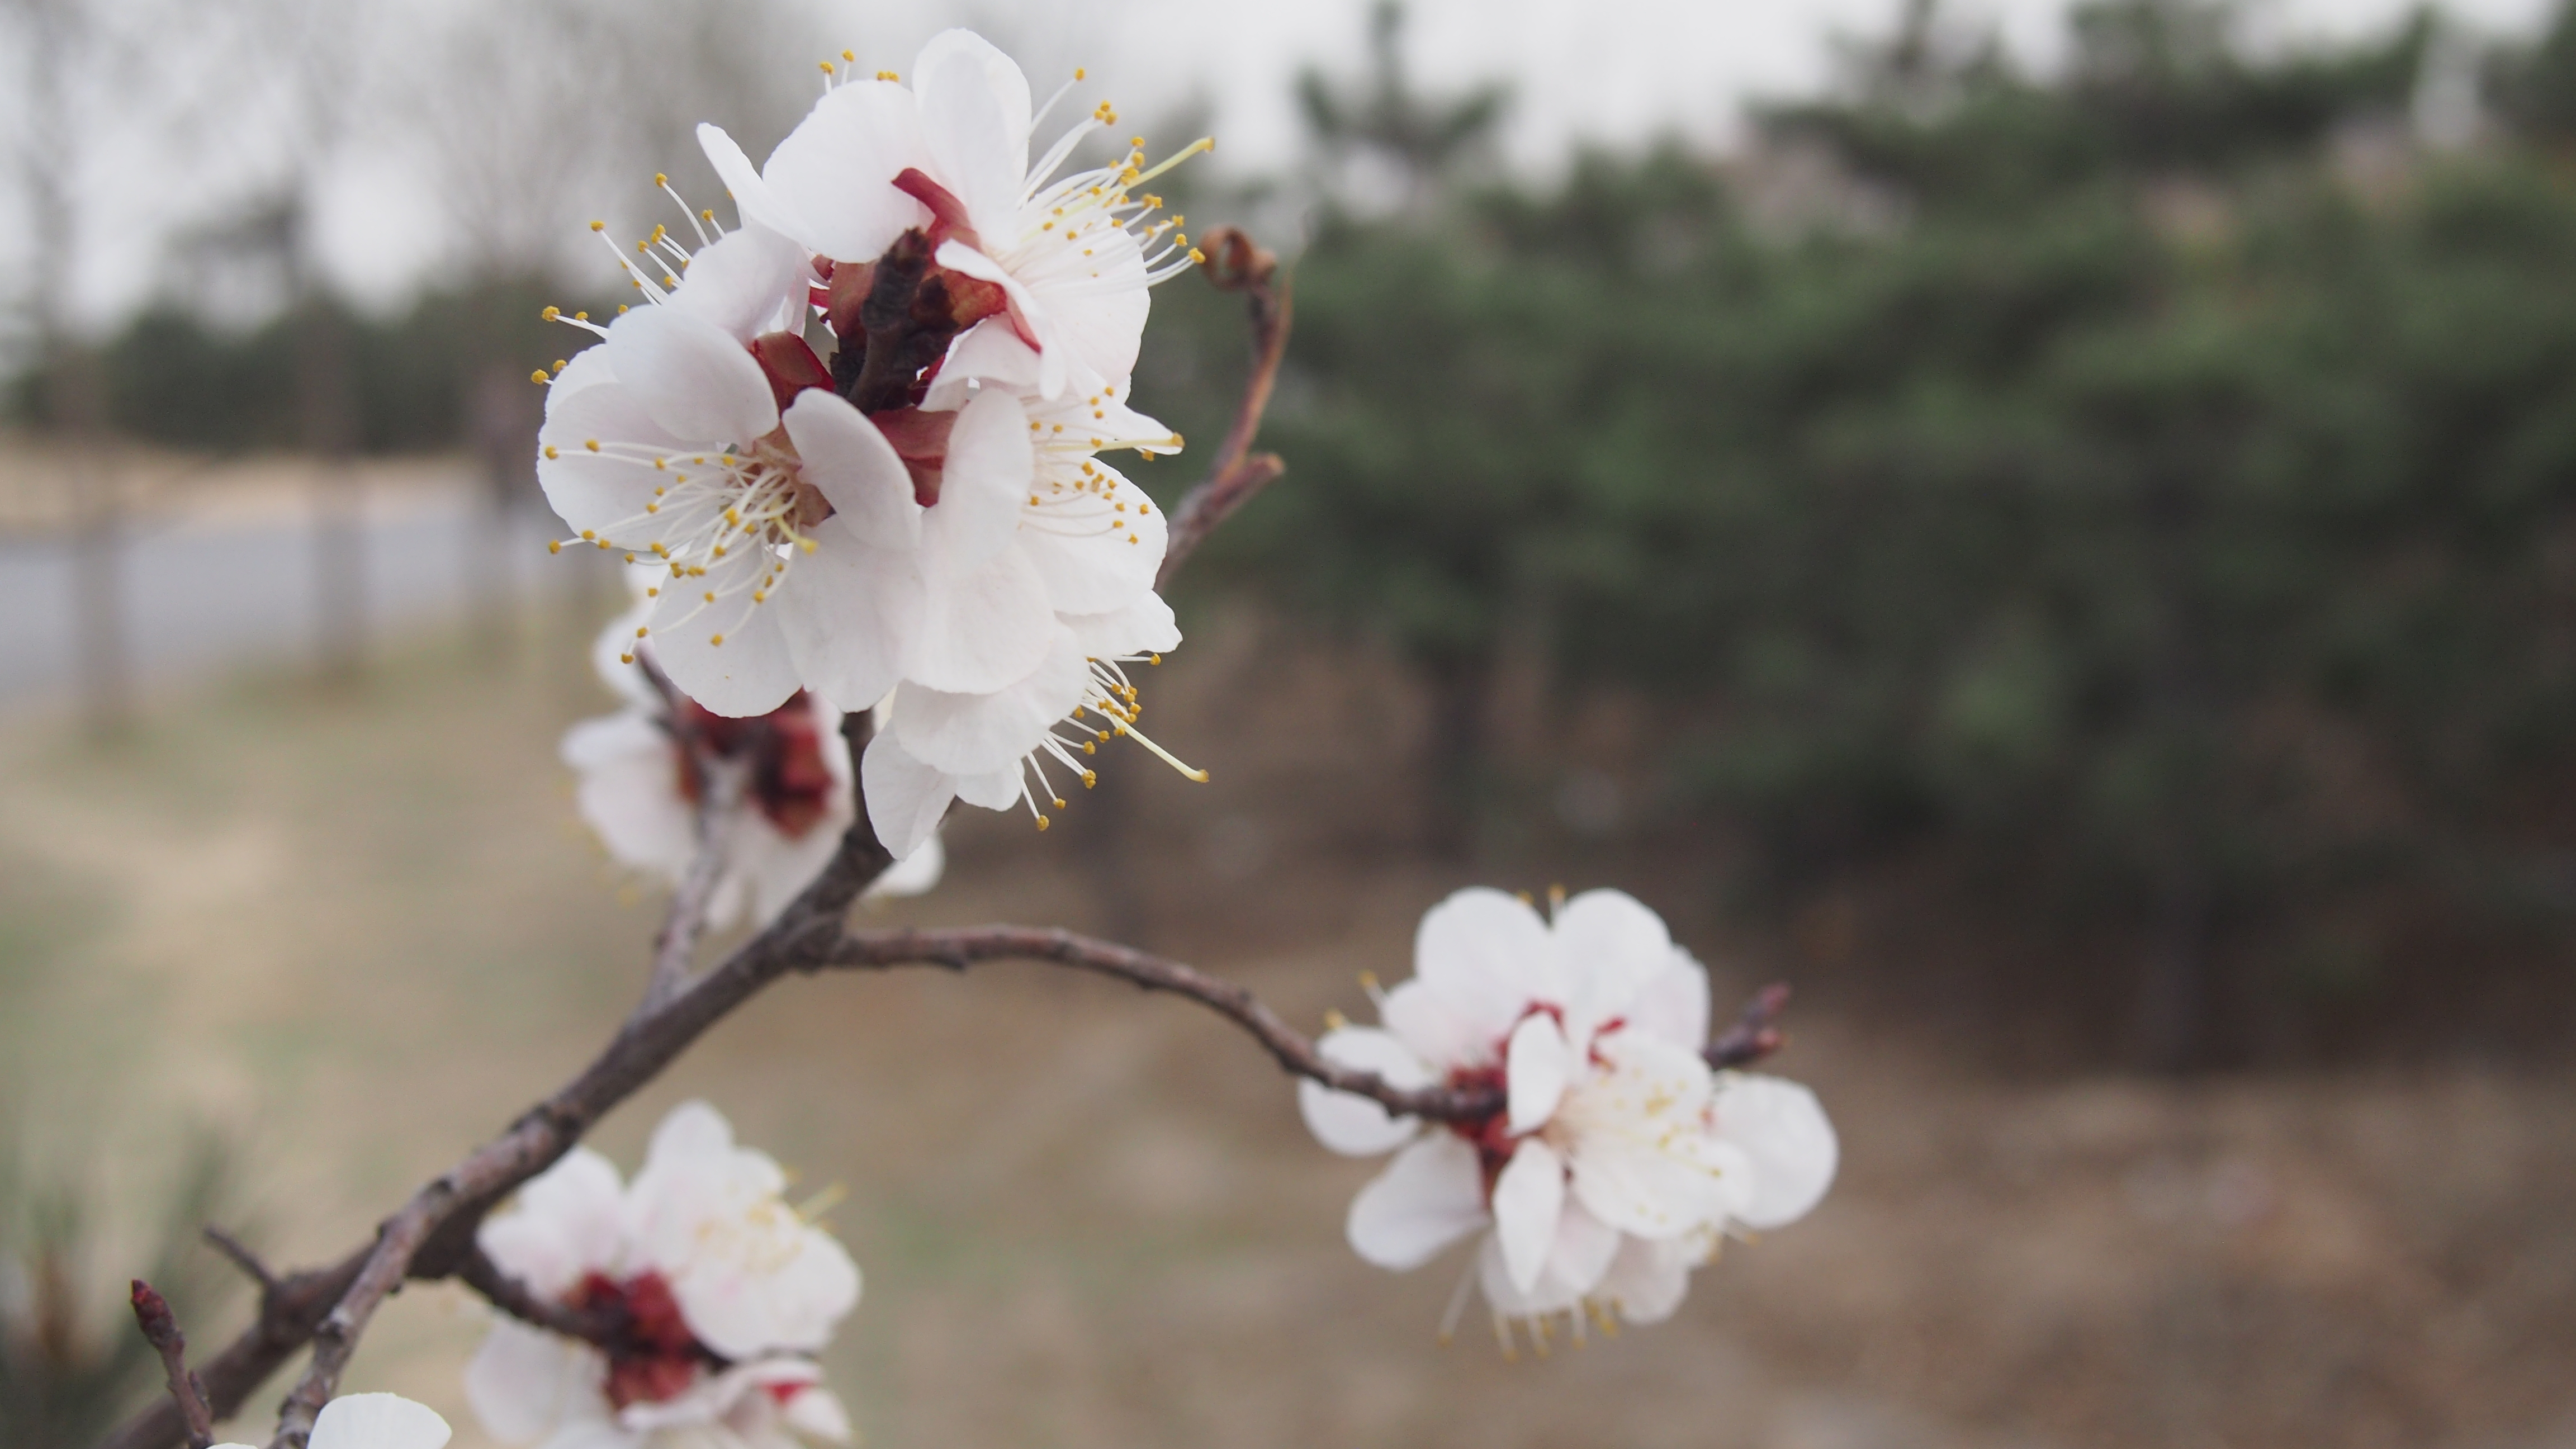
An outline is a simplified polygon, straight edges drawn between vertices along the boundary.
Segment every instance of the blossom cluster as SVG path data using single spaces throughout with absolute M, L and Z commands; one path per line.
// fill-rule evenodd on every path
M 1382 1027 L 1341 1026 L 1317 1042 L 1324 1057 L 1405 1090 L 1435 1085 L 1494 1091 L 1502 1105 L 1481 1120 L 1433 1124 L 1390 1114 L 1372 1099 L 1301 1082 L 1300 1103 L 1307 1124 L 1324 1146 L 1349 1155 L 1397 1154 L 1351 1204 L 1346 1235 L 1364 1260 L 1399 1271 L 1422 1265 L 1456 1241 L 1483 1232 L 1473 1272 L 1507 1349 L 1514 1321 L 1529 1322 L 1539 1342 L 1560 1315 L 1579 1337 L 1589 1324 L 1662 1321 L 1682 1302 L 1692 1269 L 1710 1260 L 1731 1231 L 1780 1227 L 1808 1213 L 1830 1185 L 1839 1157 L 1835 1133 L 1809 1089 L 1771 1076 L 1715 1071 L 1701 1055 L 1709 1036 L 1708 976 L 1653 912 L 1623 892 L 1596 889 L 1562 902 L 1549 920 L 1520 898 L 1485 888 L 1460 891 L 1427 913 L 1416 936 L 1415 976 L 1377 997 Z
M 504 1444 L 560 1449 L 677 1449 L 697 1444 L 743 1449 L 798 1449 L 798 1437 L 844 1444 L 851 1437 L 846 1413 L 813 1359 L 860 1296 L 860 1273 L 839 1242 L 784 1200 L 785 1175 L 769 1156 L 737 1145 L 726 1119 L 702 1102 L 673 1108 L 653 1135 L 644 1168 L 629 1185 L 602 1155 L 579 1147 L 521 1189 L 513 1205 L 483 1222 L 477 1243 L 494 1264 L 536 1295 L 603 1325 L 603 1342 L 568 1338 L 511 1318 L 498 1318 L 466 1372 L 467 1397 L 492 1438 Z
M 899 858 L 920 850 L 956 798 L 994 810 L 1025 805 L 1043 828 L 1066 783 L 1093 784 L 1098 746 L 1135 730 L 1138 701 L 1126 668 L 1178 645 L 1177 624 L 1153 586 L 1166 541 L 1163 515 L 1104 455 L 1177 451 L 1180 437 L 1128 405 L 1151 285 L 1197 256 L 1152 194 L 1140 141 L 1112 164 L 1065 172 L 1075 147 L 1116 119 L 1105 103 L 1031 161 L 1032 95 L 1018 66 L 971 32 L 948 31 L 922 49 L 909 87 L 889 73 L 840 80 L 758 168 L 721 129 L 702 125 L 699 138 L 740 211 L 730 233 L 706 210 L 689 217 L 695 250 L 661 226 L 619 261 L 644 300 L 605 325 L 569 317 L 601 337 L 550 376 L 538 477 L 574 539 L 654 569 L 646 614 L 621 654 L 646 650 L 678 690 L 717 717 L 766 717 L 802 696 L 839 710 L 877 709 L 880 723 L 858 769 L 876 835 Z

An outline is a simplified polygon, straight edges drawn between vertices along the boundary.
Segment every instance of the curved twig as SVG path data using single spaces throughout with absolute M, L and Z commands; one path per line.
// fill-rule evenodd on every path
M 1167 586 L 1182 564 L 1218 526 L 1286 470 L 1278 455 L 1248 453 L 1272 395 L 1290 329 L 1293 309 L 1290 289 L 1278 276 L 1277 258 L 1235 227 L 1217 227 L 1201 237 L 1202 271 L 1218 289 L 1244 293 L 1252 327 L 1252 362 L 1235 418 L 1205 477 L 1169 511 L 1166 552 L 1155 581 L 1158 591 Z
M 1185 965 L 1117 944 L 1080 936 L 1062 929 L 1000 925 L 946 930 L 910 929 L 852 932 L 811 969 L 935 965 L 961 970 L 972 962 L 1002 959 L 1044 960 L 1125 981 L 1140 988 L 1183 996 L 1219 1013 L 1252 1035 L 1286 1071 L 1335 1089 L 1373 1098 L 1394 1113 L 1447 1121 L 1472 1121 L 1490 1117 L 1504 1109 L 1503 1094 L 1493 1089 L 1396 1088 L 1375 1073 L 1342 1067 L 1320 1056 L 1313 1042 L 1291 1028 L 1246 988 L 1214 978 Z

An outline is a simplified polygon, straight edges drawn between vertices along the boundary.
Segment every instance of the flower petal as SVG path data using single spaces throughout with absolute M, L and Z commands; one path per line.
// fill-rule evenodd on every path
M 622 1250 L 623 1187 L 616 1168 L 597 1152 L 579 1146 L 521 1188 L 512 1206 L 487 1218 L 477 1231 L 477 1244 L 495 1263 L 543 1297 L 559 1296 L 592 1271 L 616 1271 Z
M 1617 890 L 1591 890 L 1575 896 L 1555 910 L 1550 933 L 1560 972 L 1571 985 L 1576 999 L 1569 1003 L 1568 1035 L 1581 1043 L 1600 1022 L 1622 1015 L 1646 983 L 1669 966 L 1676 951 L 1662 918 L 1634 898 Z
M 1579 1063 L 1556 1019 L 1544 1013 L 1533 1013 L 1515 1027 L 1509 1040 L 1506 1055 L 1509 1130 L 1516 1135 L 1536 1132 L 1555 1112 Z
M 962 696 L 1003 690 L 1048 663 L 1051 654 L 1071 655 L 1078 670 L 1081 654 L 1070 632 L 1060 627 L 1048 605 L 1044 582 L 1024 551 L 1009 546 L 963 575 L 930 577 L 926 582 L 920 623 L 906 677 L 932 690 Z M 1061 695 L 1063 707 L 1047 717 L 1049 723 L 1071 708 L 1082 692 L 1077 682 Z M 936 754 L 924 757 L 955 770 Z M 1036 745 L 1034 733 L 1020 752 Z M 990 761 L 973 768 L 994 768 Z
M 1586 1212 L 1578 1202 L 1567 1201 L 1559 1217 L 1557 1232 L 1549 1245 L 1536 1281 L 1525 1290 L 1514 1283 L 1497 1234 L 1488 1239 L 1478 1265 L 1480 1287 L 1491 1307 L 1505 1316 L 1529 1317 L 1580 1309 L 1584 1298 L 1593 1291 L 1617 1253 L 1624 1237 Z
M 928 210 L 892 184 L 902 170 L 931 164 L 913 94 L 898 83 L 854 79 L 829 91 L 772 153 L 761 173 L 770 191 L 791 207 L 808 228 L 800 237 L 815 252 L 837 261 L 875 261 L 904 230 L 929 224 Z
M 783 303 L 802 300 L 810 274 L 807 251 L 790 238 L 755 223 L 740 228 L 697 250 L 686 267 L 682 285 L 668 296 L 664 308 L 703 319 L 738 342 L 748 342 L 778 316 Z
M 695 811 L 678 790 L 678 757 L 669 736 L 642 709 L 576 723 L 561 744 L 562 758 L 580 773 L 576 788 L 576 808 L 613 860 L 675 884 L 695 854 Z
M 889 732 L 900 739 L 906 751 L 926 764 L 958 776 L 980 775 L 1016 766 L 1080 700 L 1089 680 L 1088 668 L 1069 631 L 1060 629 L 1034 671 L 1000 689 L 982 693 L 954 693 L 907 683 L 890 712 Z
M 424 1405 L 391 1393 L 365 1393 L 340 1396 L 325 1404 L 316 1419 L 308 1441 L 311 1449 L 441 1449 L 453 1432 L 444 1419 Z
M 615 320 L 603 345 L 618 380 L 631 389 L 655 422 L 673 435 L 704 443 L 747 444 L 775 428 L 779 416 L 769 382 L 743 342 L 706 319 L 669 306 L 644 306 L 629 311 Z
M 509 1445 L 535 1445 L 565 1420 L 580 1399 L 597 1399 L 605 1367 L 600 1353 L 586 1344 L 541 1330 L 508 1317 L 497 1317 L 466 1369 L 464 1385 L 468 1402 L 489 1437 Z
M 1094 614 L 1122 608 L 1139 595 L 1151 591 L 1167 545 L 1166 521 L 1160 509 L 1151 509 L 1143 491 L 1104 464 L 1094 462 L 1094 471 L 1112 486 L 1105 495 L 1086 493 L 1071 497 L 1049 496 L 1047 504 L 1031 511 L 1031 524 L 1018 535 L 1046 582 L 1054 608 L 1066 614 Z
M 1141 653 L 1158 653 L 1177 648 L 1182 640 L 1175 615 L 1168 604 L 1158 596 L 1147 592 L 1115 613 L 1082 615 L 1064 614 L 1058 618 L 1074 634 L 1082 652 L 1092 659 L 1121 659 Z
M 1387 992 L 1380 1004 L 1380 1015 L 1387 1028 L 1421 1060 L 1444 1070 L 1482 1065 L 1491 1058 L 1492 1038 L 1478 1024 L 1451 1009 L 1445 997 L 1417 977 L 1402 982 Z
M 1749 1164 L 1742 1154 L 1700 1128 L 1700 1118 L 1711 1092 L 1710 1071 L 1696 1054 L 1655 1038 L 1622 1031 L 1600 1037 L 1592 1050 L 1606 1065 L 1568 1094 L 1557 1118 L 1568 1134 L 1567 1152 L 1575 1192 L 1588 1209 L 1611 1226 L 1639 1237 L 1662 1238 L 1678 1235 L 1723 1214 L 1738 1200 L 1748 1181 Z
M 956 793 L 953 778 L 905 751 L 890 730 L 881 728 L 862 755 L 861 778 L 871 826 L 887 849 L 901 858 L 921 849 L 937 829 Z
M 1452 1243 L 1484 1226 L 1488 1219 L 1475 1149 L 1452 1132 L 1432 1132 L 1401 1150 L 1382 1173 L 1365 1186 L 1353 1201 L 1345 1228 L 1350 1245 L 1366 1262 L 1401 1272 L 1423 1264 Z
M 916 59 L 914 84 L 924 143 L 936 166 L 936 177 L 964 203 L 976 232 L 993 246 L 1014 242 L 1028 165 L 1027 149 L 1032 107 L 1027 81 L 1018 66 L 982 37 L 963 29 L 950 29 L 930 39 Z
M 1035 467 L 1026 412 L 1016 398 L 991 390 L 979 392 L 960 409 L 949 437 L 938 504 L 928 510 L 922 524 L 922 542 L 934 574 L 964 575 L 973 571 L 1008 546 L 1019 531 L 1026 498 L 1032 494 Z
M 1783 1226 L 1804 1216 L 1819 1202 L 1832 1183 L 1838 1168 L 1838 1137 L 1814 1093 L 1804 1085 L 1767 1075 L 1730 1073 L 1720 1077 L 1712 1109 L 1718 1136 L 1742 1149 L 1753 1163 L 1753 1192 L 1733 1213 L 1745 1226 L 1759 1230 Z
M 925 511 L 916 501 L 909 472 L 879 429 L 847 401 L 818 388 L 799 393 L 782 418 L 801 460 L 800 476 L 824 494 L 842 527 L 872 548 L 909 551 L 919 543 Z
M 666 588 L 657 603 L 650 635 L 656 660 L 679 689 L 715 714 L 740 718 L 764 714 L 778 707 L 802 685 L 774 606 L 749 602 L 747 583 L 727 597 L 722 591 L 716 604 L 704 604 L 702 594 L 684 594 L 678 587 Z M 753 555 L 744 555 L 744 565 L 757 568 Z M 694 583 L 718 584 L 712 575 Z
M 1556 984 L 1548 927 L 1532 907 L 1500 891 L 1475 886 L 1455 893 L 1427 912 L 1418 929 L 1415 944 L 1416 975 L 1441 994 L 1453 1012 L 1465 1017 L 1481 1039 L 1498 1045 L 1534 1002 L 1562 1003 Z
M 1685 1297 L 1692 1269 L 1705 1261 L 1714 1239 L 1703 1232 L 1676 1238 L 1657 1240 L 1621 1238 L 1619 1251 L 1594 1292 L 1628 1321 L 1640 1325 L 1667 1321 Z
M 1623 1010 L 1630 1027 L 1696 1052 L 1707 1045 L 1710 1038 L 1710 989 L 1707 970 L 1686 952 L 1676 947 L 1668 965 L 1648 979 Z
M 960 334 L 954 341 L 921 406 L 927 411 L 954 410 L 972 395 L 971 384 L 979 380 L 1012 395 L 1025 397 L 1036 393 L 1042 375 L 1038 356 L 1012 329 L 1006 316 L 989 318 Z
M 841 1401 L 829 1390 L 814 1385 L 789 1394 L 783 1405 L 783 1416 L 787 1424 L 799 1434 L 809 1438 L 818 1438 L 834 1444 L 849 1444 L 853 1438 L 852 1427 Z
M 935 888 L 943 876 L 946 859 L 942 841 L 935 834 L 915 849 L 902 856 L 866 888 L 865 895 L 870 898 L 908 897 L 922 895 Z
M 1535 1137 L 1522 1138 L 1511 1159 L 1496 1179 L 1492 1200 L 1495 1234 L 1511 1283 L 1519 1292 L 1528 1293 L 1536 1284 L 1557 1231 L 1566 1196 L 1566 1164 L 1551 1147 Z
M 1421 1126 L 1417 1118 L 1393 1116 L 1379 1103 L 1364 1096 L 1332 1090 L 1308 1078 L 1298 1083 L 1300 1111 L 1311 1132 L 1331 1151 L 1349 1156 L 1372 1156 L 1387 1152 L 1410 1140 Z M 1347 1026 L 1327 1033 L 1315 1043 L 1319 1054 L 1336 1065 L 1376 1073 L 1391 1086 L 1408 1090 L 1431 1085 L 1432 1073 L 1397 1038 L 1380 1029 Z
M 703 122 L 695 130 L 702 149 L 736 205 L 739 216 L 746 224 L 757 224 L 795 240 L 809 251 L 816 250 L 811 228 L 787 200 L 774 192 L 738 145 L 722 128 Z
M 597 533 L 612 542 L 633 548 L 648 545 L 654 536 L 643 507 L 650 501 L 656 472 L 640 455 L 677 453 L 689 446 L 658 423 L 639 395 L 613 378 L 604 345 L 577 353 L 557 379 L 540 435 L 538 478 L 550 505 L 573 530 Z M 565 388 L 565 379 L 579 379 L 585 386 Z
M 893 688 L 900 674 L 904 649 L 918 630 L 923 608 L 923 587 L 909 555 L 866 547 L 833 530 L 827 519 L 816 551 L 796 561 L 788 578 L 766 607 L 773 612 L 798 680 L 834 705 L 850 712 L 871 706 Z

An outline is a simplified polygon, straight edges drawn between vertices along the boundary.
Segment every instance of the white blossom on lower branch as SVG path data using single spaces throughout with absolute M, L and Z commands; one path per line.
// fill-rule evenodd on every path
M 580 1147 L 523 1187 L 512 1207 L 487 1219 L 477 1238 L 485 1254 L 539 1297 L 591 1314 L 615 1327 L 606 1345 L 567 1338 L 513 1319 L 498 1319 L 466 1372 L 468 1398 L 490 1435 L 505 1444 L 560 1449 L 795 1449 L 802 1438 L 844 1443 L 851 1437 L 845 1412 L 812 1358 L 860 1296 L 860 1274 L 838 1242 L 784 1200 L 785 1175 L 768 1155 L 736 1146 L 728 1123 L 709 1106 L 694 1101 L 675 1108 L 656 1130 L 644 1170 L 627 1186 L 604 1157 Z
M 1372 1100 L 1301 1082 L 1301 1110 L 1324 1145 L 1347 1155 L 1397 1154 L 1353 1202 L 1346 1229 L 1353 1248 L 1373 1264 L 1400 1270 L 1419 1266 L 1461 1238 L 1484 1233 L 1473 1273 L 1508 1349 L 1512 1321 L 1528 1320 L 1537 1336 L 1560 1314 L 1579 1335 L 1588 1323 L 1660 1321 L 1679 1305 L 1691 1270 L 1709 1260 L 1730 1230 L 1780 1227 L 1804 1215 L 1831 1185 L 1837 1139 L 1811 1091 L 1778 1078 L 1712 1070 L 1700 1054 L 1710 1027 L 1708 977 L 1650 910 L 1622 892 L 1593 890 L 1563 903 L 1550 921 L 1521 900 L 1490 889 L 1457 892 L 1426 915 L 1416 937 L 1416 976 L 1379 996 L 1382 1027 L 1339 1027 L 1317 1043 L 1326 1058 L 1408 1089 L 1439 1085 L 1499 1092 L 1504 1108 L 1479 1122 L 1431 1123 L 1391 1115 Z
M 453 1433 L 444 1419 L 424 1405 L 391 1393 L 367 1393 L 341 1396 L 324 1404 L 308 1437 L 308 1449 L 442 1449 Z M 217 1444 L 213 1449 L 252 1449 L 245 1444 Z

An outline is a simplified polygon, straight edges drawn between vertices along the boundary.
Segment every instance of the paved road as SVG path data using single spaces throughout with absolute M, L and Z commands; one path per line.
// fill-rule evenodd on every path
M 236 666 L 317 657 L 316 568 L 312 515 L 290 497 L 267 506 L 137 520 L 125 535 L 119 563 L 128 652 L 136 684 L 146 691 Z M 482 554 L 497 548 L 519 591 L 571 583 L 570 571 L 546 555 L 547 520 L 523 515 L 498 536 L 471 489 L 382 489 L 369 497 L 363 520 L 365 638 L 459 616 L 473 591 L 501 573 Z M 60 536 L 0 537 L 0 710 L 71 703 L 81 683 L 76 657 L 74 544 Z

